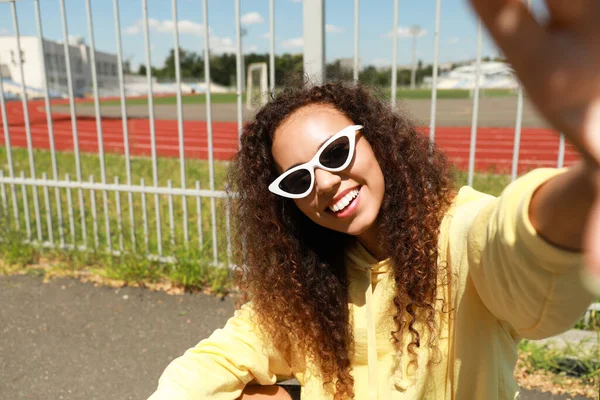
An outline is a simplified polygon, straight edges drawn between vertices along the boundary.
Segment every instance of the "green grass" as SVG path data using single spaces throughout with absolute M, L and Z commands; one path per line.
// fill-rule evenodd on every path
M 397 99 L 431 99 L 431 89 L 410 89 L 398 88 L 397 95 Z M 437 99 L 468 99 L 472 96 L 469 90 L 457 89 L 437 90 Z M 211 102 L 215 104 L 231 104 L 237 102 L 237 95 L 234 93 L 215 93 L 211 95 Z M 517 91 L 506 89 L 490 89 L 479 92 L 482 97 L 498 97 L 515 96 Z M 186 95 L 182 97 L 182 104 L 206 104 L 206 97 L 203 93 L 202 94 Z M 177 96 L 169 95 L 167 96 L 158 96 L 154 97 L 154 105 L 173 105 L 177 104 Z M 130 98 L 126 100 L 127 105 L 147 105 L 147 97 L 142 97 L 138 98 Z M 106 100 L 101 102 L 102 105 L 120 105 L 120 100 L 117 99 L 113 100 Z M 383 95 L 389 97 L 391 93 L 390 88 L 380 90 Z M 245 93 L 242 97 L 245 104 L 246 98 Z M 94 103 L 89 103 L 82 103 L 90 106 Z
M 6 208 L 1 207 L 0 228 L 5 232 L 0 248 L 4 263 L 30 264 L 41 256 L 55 258 L 77 265 L 105 265 L 105 273 L 112 278 L 130 280 L 155 280 L 165 276 L 181 285 L 199 287 L 207 285 L 218 291 L 226 287 L 227 268 L 219 271 L 209 268 L 213 260 L 211 199 L 187 198 L 187 219 L 184 218 L 181 196 L 172 196 L 173 238 L 171 237 L 169 195 L 158 196 L 161 223 L 157 224 L 154 194 L 133 194 L 130 206 L 127 193 L 106 192 L 107 201 L 105 211 L 103 192 L 83 190 L 85 233 L 83 227 L 77 189 L 71 191 L 71 206 L 69 207 L 67 189 L 59 189 L 63 227 L 63 239 L 66 245 L 80 246 L 87 242 L 88 252 L 83 253 L 69 250 L 51 251 L 22 245 L 28 238 L 25 215 L 29 216 L 32 239 L 37 239 L 37 221 L 34 210 L 34 188 L 27 188 L 28 213 L 25 209 L 22 187 L 15 187 L 18 207 L 19 222 L 13 216 L 12 190 L 9 184 L 0 188 L 6 195 Z M 39 223 L 43 241 L 49 241 L 52 233 L 54 243 L 59 243 L 61 235 L 54 187 L 47 190 L 50 209 L 46 210 L 45 189 L 38 188 L 40 216 Z M 218 263 L 227 264 L 227 249 L 225 203 L 223 199 L 215 199 Z M 198 180 L 202 189 L 209 189 L 208 162 L 196 160 L 186 160 L 186 186 L 193 188 Z M 160 186 L 166 186 L 171 179 L 174 187 L 180 186 L 179 159 L 161 158 L 157 161 Z M 120 183 L 126 183 L 125 158 L 119 155 L 108 154 L 105 159 L 107 182 L 112 183 L 117 176 Z M 131 165 L 133 185 L 138 185 L 143 177 L 147 186 L 152 184 L 152 163 L 150 158 L 132 158 Z M 97 183 L 100 179 L 100 164 L 98 155 L 81 154 L 81 174 L 87 182 L 92 174 Z M 58 152 L 57 157 L 58 172 L 62 180 L 68 172 L 73 181 L 76 176 L 74 154 Z M 36 168 L 40 177 L 42 171 L 52 171 L 50 151 L 35 151 Z M 15 172 L 28 171 L 27 152 L 23 149 L 13 149 Z M 163 256 L 174 256 L 178 268 L 145 259 L 147 254 L 157 254 L 160 243 Z M 227 169 L 226 163 L 216 162 L 215 166 L 216 190 L 222 190 Z M 109 241 L 114 251 L 123 248 L 125 255 L 117 257 L 109 256 L 106 251 Z M 4 176 L 8 175 L 5 149 L 0 147 Z M 144 196 L 146 204 L 147 237 L 145 233 L 143 206 Z M 184 242 L 184 220 L 188 223 L 188 241 Z M 162 239 L 157 238 L 157 225 L 161 227 Z M 200 201 L 201 215 L 197 216 L 197 201 Z M 134 226 L 130 224 L 130 209 L 134 216 Z M 107 218 L 110 226 L 110 236 L 106 229 Z M 117 210 L 118 200 L 121 208 L 120 218 Z M 135 245 L 131 235 L 135 234 Z
M 398 88 L 396 95 L 397 99 L 431 99 L 432 93 L 431 89 L 414 89 Z M 472 98 L 472 93 L 470 90 L 460 89 L 437 89 L 437 99 L 467 99 Z M 516 96 L 516 91 L 508 89 L 480 89 L 480 97 L 499 97 Z M 386 88 L 381 91 L 387 97 L 391 96 L 391 88 Z
M 600 312 L 593 310 L 594 311 L 589 311 L 590 315 L 587 324 L 586 324 L 584 319 L 582 318 L 575 326 L 576 329 L 591 330 L 600 332 Z M 600 302 L 600 299 L 597 299 L 596 302 Z
M 473 188 L 481 192 L 493 195 L 494 196 L 499 196 L 503 190 L 510 182 L 510 176 L 508 175 L 489 173 L 475 173 L 473 177 Z M 468 176 L 467 172 L 461 171 L 455 171 L 454 175 L 455 177 L 455 185 L 457 189 L 468 184 Z
M 559 375 L 577 377 L 587 380 L 598 379 L 600 376 L 600 348 L 597 344 L 590 350 L 586 343 L 579 343 L 572 345 L 568 345 L 564 348 L 560 349 L 555 348 L 546 344 L 540 344 L 533 341 L 526 340 L 522 340 L 518 346 L 519 351 L 527 369 L 531 371 L 538 370 L 544 370 Z M 600 331 L 595 342 L 600 344 Z
M 234 93 L 213 93 L 211 96 L 211 103 L 216 104 L 221 104 L 236 103 L 237 99 L 237 95 Z M 206 94 L 195 94 L 193 95 L 186 95 L 182 97 L 182 104 L 206 104 Z M 167 96 L 154 96 L 154 105 L 177 105 L 177 97 L 172 95 Z M 139 98 L 129 98 L 125 101 L 128 106 L 137 105 L 148 105 L 147 97 L 141 97 Z M 102 105 L 120 105 L 121 103 L 119 99 L 107 100 L 101 102 Z M 247 96 L 243 95 L 242 98 L 244 103 Z M 88 105 L 93 106 L 93 102 L 88 103 L 82 103 Z

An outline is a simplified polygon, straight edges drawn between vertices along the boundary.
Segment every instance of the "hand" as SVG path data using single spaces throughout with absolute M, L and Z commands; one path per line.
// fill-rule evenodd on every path
M 600 167 L 600 76 L 600 0 L 545 0 L 550 16 L 547 23 L 541 24 L 532 16 L 526 4 L 518 0 L 470 0 L 473 6 L 494 39 L 512 65 L 525 90 L 542 115 L 569 139 L 581 151 L 588 168 L 591 185 L 595 187 L 596 198 L 586 227 L 584 248 L 588 275 L 596 281 L 594 290 L 600 294 Z
M 546 0 L 551 18 L 544 26 L 537 22 L 528 9 L 526 4 L 518 0 L 470 0 L 493 37 L 508 59 L 529 96 L 539 110 L 555 127 L 566 135 L 581 152 L 597 164 L 600 160 L 600 23 L 600 0 Z

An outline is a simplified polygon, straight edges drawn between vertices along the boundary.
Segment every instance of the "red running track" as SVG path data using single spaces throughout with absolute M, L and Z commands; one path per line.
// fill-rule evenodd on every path
M 512 163 L 514 128 L 501 128 L 479 127 L 477 140 L 475 169 L 479 171 L 510 172 Z M 538 167 L 553 167 L 557 165 L 559 142 L 558 135 L 552 130 L 537 128 L 523 128 L 519 161 L 519 173 Z M 470 127 L 436 127 L 436 143 L 459 169 L 467 169 L 468 165 L 470 142 Z M 237 122 L 213 122 L 213 146 L 215 160 L 228 160 L 238 151 Z M 185 156 L 189 158 L 208 159 L 207 126 L 205 121 L 184 121 Z M 165 157 L 179 157 L 177 120 L 155 120 L 156 131 L 157 155 Z M 29 102 L 29 113 L 33 147 L 37 149 L 49 149 L 48 127 L 42 99 Z M 130 151 L 132 155 L 151 156 L 149 119 L 130 118 L 128 122 Z M 27 147 L 23 110 L 21 101 L 7 102 L 7 111 L 12 147 Z M 105 118 L 102 121 L 104 148 L 106 152 L 124 153 L 123 127 L 121 118 Z M 96 122 L 94 117 L 79 116 L 76 118 L 80 152 L 98 153 Z M 53 123 L 56 148 L 61 151 L 73 151 L 72 125 L 70 115 L 62 113 L 53 113 Z M 565 166 L 573 164 L 579 157 L 574 147 L 567 143 L 565 154 Z M 4 146 L 4 130 L 0 125 L 0 143 Z M 68 103 L 68 100 L 58 100 L 52 104 Z M 419 128 L 424 134 L 428 134 L 429 128 Z

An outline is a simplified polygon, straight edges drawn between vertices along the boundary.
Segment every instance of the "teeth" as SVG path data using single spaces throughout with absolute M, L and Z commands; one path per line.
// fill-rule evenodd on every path
M 359 191 L 358 189 L 354 189 L 354 190 L 348 193 L 341 199 L 335 204 L 331 207 L 329 207 L 333 212 L 337 212 L 342 210 L 349 205 L 351 201 L 358 195 Z

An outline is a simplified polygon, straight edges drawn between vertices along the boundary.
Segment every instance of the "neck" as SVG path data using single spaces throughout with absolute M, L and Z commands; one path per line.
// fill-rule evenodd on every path
M 380 231 L 379 226 L 377 222 L 376 222 L 364 232 L 357 236 L 358 241 L 369 251 L 369 253 L 378 260 L 381 261 L 387 258 L 386 252 L 384 248 L 383 244 L 380 238 Z

